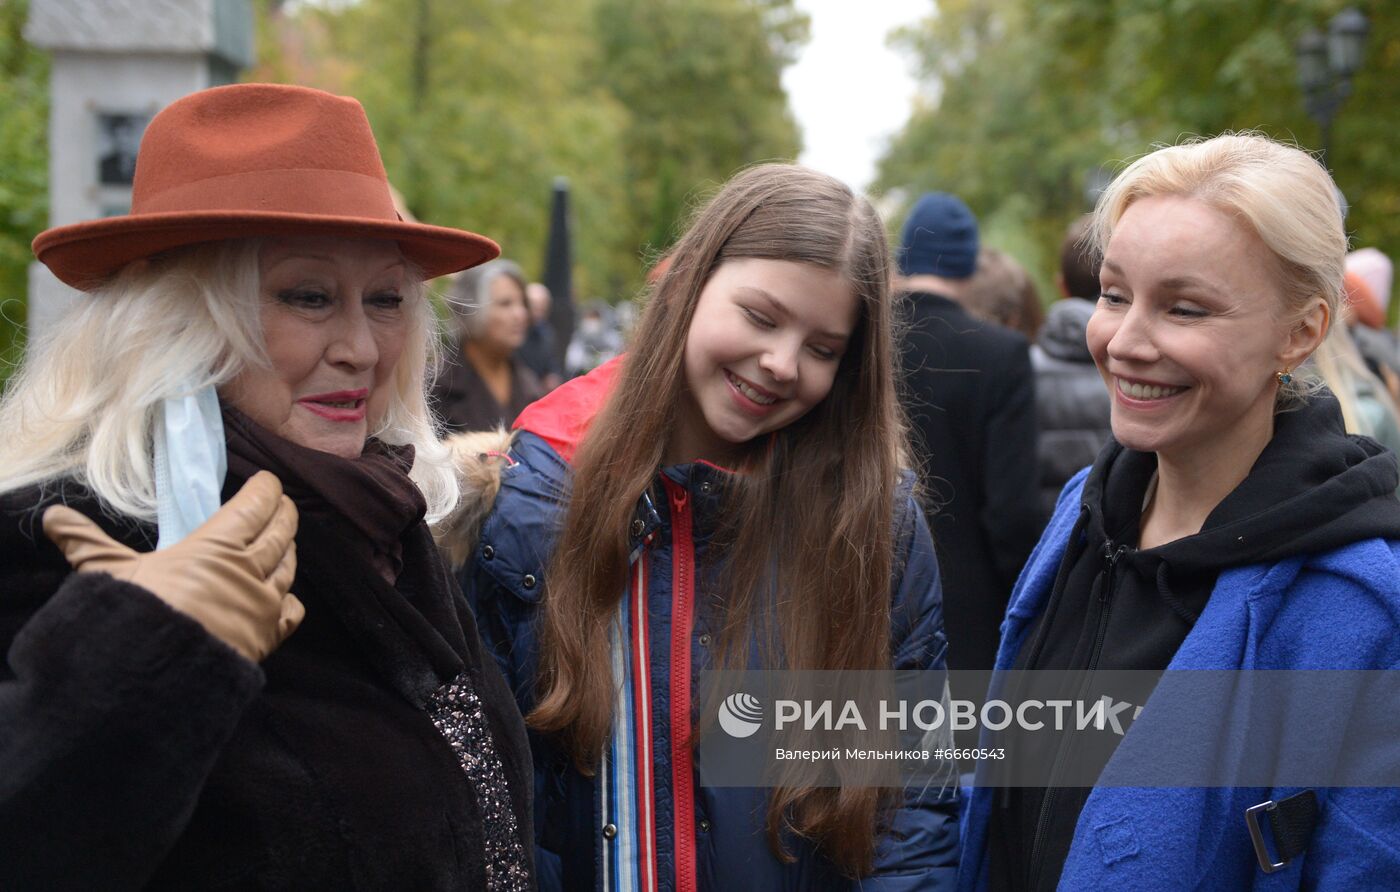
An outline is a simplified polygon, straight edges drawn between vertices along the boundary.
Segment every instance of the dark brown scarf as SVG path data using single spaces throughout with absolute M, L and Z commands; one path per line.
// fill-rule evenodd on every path
M 295 444 L 262 427 L 226 403 L 222 407 L 230 473 L 245 478 L 263 469 L 278 475 L 285 492 L 303 514 L 333 511 L 361 535 L 372 565 L 392 585 L 402 569 L 402 537 L 404 532 L 421 521 L 426 513 L 426 501 L 408 475 L 415 455 L 413 446 L 393 446 L 369 438 L 362 455 L 352 460 Z
M 338 661 L 356 653 L 414 708 L 424 711 L 452 748 L 476 791 L 477 808 L 498 843 L 494 853 L 502 870 L 514 863 L 529 864 L 532 857 L 530 805 L 530 750 L 513 696 L 481 643 L 468 603 L 443 563 L 424 519 L 426 500 L 407 475 L 414 461 L 414 448 L 368 441 L 361 457 L 348 459 L 290 443 L 225 404 L 223 413 L 229 472 L 224 495 L 259 469 L 276 473 L 300 512 L 297 594 L 307 606 L 306 619 L 288 646 L 311 649 Z M 366 563 L 378 571 L 378 578 L 366 571 Z

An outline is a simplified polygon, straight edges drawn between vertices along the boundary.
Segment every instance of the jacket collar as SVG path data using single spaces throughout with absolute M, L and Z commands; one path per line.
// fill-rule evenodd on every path
M 564 460 L 571 463 L 593 419 L 606 401 L 616 382 L 624 356 L 620 355 L 585 375 L 569 380 L 526 408 L 514 422 L 513 429 L 527 431 L 541 438 Z
M 566 462 L 571 463 L 593 419 L 606 401 L 616 383 L 624 356 L 618 356 L 585 375 L 568 381 L 524 410 L 514 423 L 514 429 L 528 432 L 539 438 Z M 661 467 L 660 475 L 683 487 L 690 493 L 696 513 L 703 517 L 716 510 L 727 478 L 734 472 L 703 460 Z M 656 501 L 665 496 L 658 491 L 645 493 L 638 500 L 629 532 L 629 538 L 633 549 L 652 535 L 662 520 Z

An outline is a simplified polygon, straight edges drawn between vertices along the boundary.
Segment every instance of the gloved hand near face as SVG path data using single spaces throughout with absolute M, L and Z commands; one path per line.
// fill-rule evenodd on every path
M 52 506 L 43 515 L 43 529 L 77 572 L 103 572 L 145 588 L 177 610 L 196 620 L 209 632 L 248 659 L 259 663 L 296 629 L 305 613 L 303 604 L 288 591 L 296 572 L 295 535 L 298 523 L 297 510 L 274 475 L 264 470 L 252 476 L 239 492 L 185 539 L 165 549 L 141 554 L 111 539 L 87 517 L 65 506 Z

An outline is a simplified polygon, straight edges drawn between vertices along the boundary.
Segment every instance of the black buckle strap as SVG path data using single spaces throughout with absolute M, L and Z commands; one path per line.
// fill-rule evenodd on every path
M 1279 801 L 1269 800 L 1246 809 L 1245 819 L 1260 867 L 1266 873 L 1272 873 L 1285 867 L 1296 857 L 1305 851 L 1316 824 L 1318 810 L 1315 791 L 1308 789 Z M 1268 850 L 1259 821 L 1260 813 L 1267 816 L 1279 861 L 1275 861 Z

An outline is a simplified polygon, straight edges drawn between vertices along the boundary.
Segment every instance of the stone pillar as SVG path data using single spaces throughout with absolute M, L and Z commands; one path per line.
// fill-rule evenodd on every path
M 253 63 L 253 21 L 250 0 L 32 0 L 24 37 L 32 44 L 51 51 L 49 144 L 50 226 L 129 212 L 131 172 L 138 138 L 149 118 L 167 104 L 198 89 L 234 82 L 240 70 Z M 36 261 L 30 266 L 28 320 L 30 338 L 39 335 L 78 295 Z

